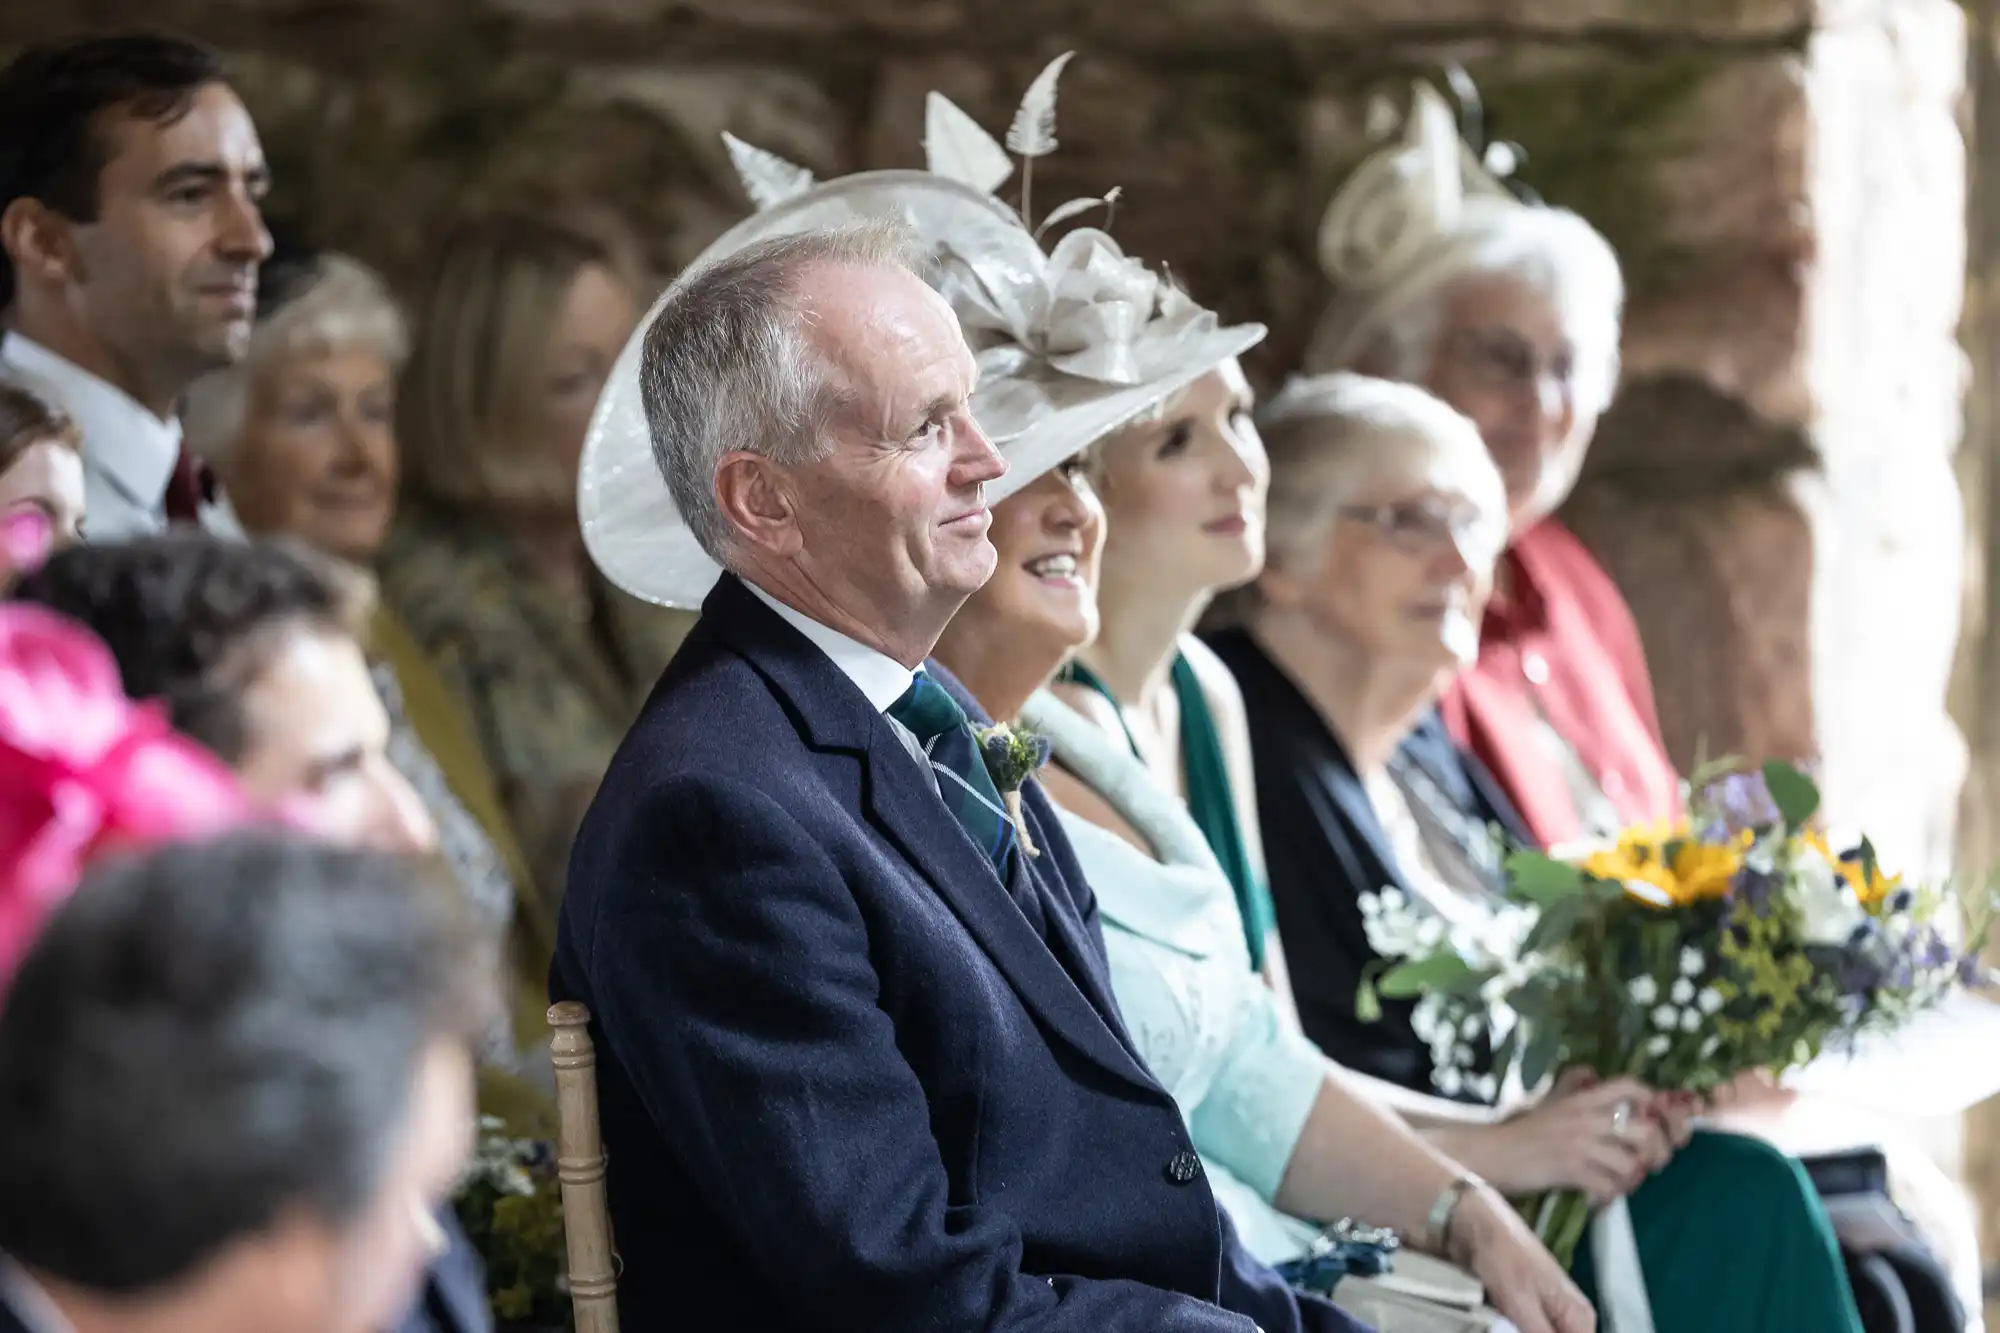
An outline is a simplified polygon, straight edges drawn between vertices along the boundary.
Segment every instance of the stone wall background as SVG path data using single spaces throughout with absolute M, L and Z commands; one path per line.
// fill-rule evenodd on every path
M 1224 316 L 1272 325 L 1250 368 L 1265 389 L 1294 364 L 1326 294 L 1312 259 L 1312 232 L 1334 182 L 1365 151 L 1372 102 L 1402 96 L 1412 71 L 1460 60 L 1485 94 L 1489 133 L 1525 146 L 1524 181 L 1596 221 L 1624 256 L 1630 287 L 1625 383 L 1567 515 L 1627 590 L 1649 649 L 1670 748 L 1818 759 L 1832 816 L 1868 823 L 1887 857 L 1941 869 L 1961 832 L 1981 865 L 1994 860 L 1983 761 L 1958 819 L 1967 755 L 1946 696 L 1985 756 L 2000 733 L 2000 644 L 1992 641 L 1984 538 L 1996 352 L 1986 333 L 1996 260 L 1982 242 L 1971 286 L 1979 378 L 1970 448 L 1959 450 L 1968 363 L 1956 339 L 1965 284 L 1967 11 L 1946 0 L 566 0 L 80 0 L 0 9 L 0 44 L 117 25 L 168 22 L 232 51 L 276 171 L 273 214 L 406 280 L 437 222 L 455 210 L 498 201 L 599 206 L 631 227 L 647 266 L 663 279 L 746 210 L 716 135 L 723 128 L 828 175 L 866 166 L 918 165 L 923 93 L 938 87 L 997 132 L 1044 61 L 1075 47 L 1060 103 L 1061 152 L 1037 165 L 1040 204 L 1123 187 L 1115 231 L 1130 250 L 1169 266 Z M 1991 73 L 1993 0 L 1970 0 L 1982 124 L 2000 125 Z
M 164 17 L 231 50 L 276 168 L 275 214 L 406 279 L 440 218 L 490 201 L 592 202 L 629 223 L 653 272 L 666 277 L 745 209 L 717 137 L 723 127 L 826 174 L 918 162 L 923 92 L 939 87 L 996 131 L 1046 59 L 1076 47 L 1060 101 L 1061 151 L 1038 165 L 1043 202 L 1123 187 L 1115 230 L 1131 250 L 1168 264 L 1208 303 L 1273 326 L 1251 369 L 1266 388 L 1294 364 L 1325 295 L 1310 240 L 1332 185 L 1366 148 L 1371 105 L 1402 98 L 1412 72 L 1460 60 L 1485 94 L 1488 132 L 1526 147 L 1525 182 L 1594 219 L 1624 255 L 1631 287 L 1626 391 L 1606 421 L 1569 517 L 1629 592 L 1651 653 L 1670 747 L 1818 758 L 1835 815 L 1866 816 L 1885 850 L 1938 864 L 1948 858 L 1964 752 L 1943 710 L 1968 551 L 1954 473 L 1964 362 L 1954 343 L 1964 275 L 1963 147 L 1956 119 L 1964 69 L 1964 16 L 1951 0 L 1173 0 L 1133 6 L 1073 0 L 455 0 L 419 8 L 386 0 L 171 0 Z M 101 0 L 68 10 L 14 5 L 0 20 L 0 42 L 162 16 L 153 0 Z

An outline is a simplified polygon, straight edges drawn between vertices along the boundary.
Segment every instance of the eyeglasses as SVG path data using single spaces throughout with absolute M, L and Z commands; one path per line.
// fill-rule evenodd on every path
M 1339 517 L 1374 526 L 1396 550 L 1415 556 L 1427 555 L 1445 546 L 1455 546 L 1469 562 L 1491 560 L 1505 544 L 1505 520 L 1467 505 L 1452 506 L 1432 498 L 1371 505 L 1344 505 L 1337 510 Z
M 1536 385 L 1546 377 L 1565 390 L 1574 390 L 1577 380 L 1575 351 L 1567 345 L 1545 358 L 1527 338 L 1509 329 L 1458 331 L 1447 339 L 1447 353 L 1467 369 L 1482 387 L 1504 390 Z

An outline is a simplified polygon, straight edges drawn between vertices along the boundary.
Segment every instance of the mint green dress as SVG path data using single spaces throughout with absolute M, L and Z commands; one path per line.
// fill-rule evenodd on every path
M 1216 858 L 1176 797 L 1158 784 L 1140 762 L 1085 718 L 1044 690 L 1028 702 L 1019 721 L 1050 738 L 1055 761 L 1106 798 L 1154 847 L 1151 857 L 1122 838 L 1063 810 L 1062 823 L 1099 906 L 1113 991 L 1129 1031 L 1148 1067 L 1181 1108 L 1213 1191 L 1251 1254 L 1271 1265 L 1298 1258 L 1321 1228 L 1278 1211 L 1271 1203 L 1329 1069 L 1319 1050 L 1283 1018 L 1275 995 L 1252 968 L 1235 898 Z

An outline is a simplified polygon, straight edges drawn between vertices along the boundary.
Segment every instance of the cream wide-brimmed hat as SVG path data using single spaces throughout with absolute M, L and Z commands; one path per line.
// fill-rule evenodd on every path
M 931 255 L 930 282 L 954 309 L 982 372 L 971 410 L 1010 466 L 986 491 L 995 504 L 1262 340 L 1262 325 L 1227 326 L 1096 229 L 1071 230 L 1047 254 L 1021 217 L 991 193 L 1014 171 L 1008 148 L 1029 162 L 1054 148 L 1053 90 L 1066 56 L 1055 61 L 1032 85 L 1003 148 L 957 107 L 935 92 L 927 103 L 926 148 L 929 170 L 870 171 L 816 185 L 807 171 L 725 136 L 747 191 L 761 210 L 717 239 L 687 270 L 692 273 L 759 240 L 869 220 L 896 219 L 908 225 Z M 645 333 L 675 289 L 668 289 L 626 343 L 595 409 L 581 456 L 577 501 L 584 540 L 594 563 L 613 583 L 639 598 L 671 607 L 698 608 L 720 572 L 681 517 L 654 456 L 639 376 Z M 1042 228 L 1115 203 L 1116 191 L 1102 200 L 1075 200 L 1051 211 Z
M 1309 374 L 1351 369 L 1397 315 L 1456 275 L 1467 254 L 1484 238 L 1515 222 L 1520 212 L 1544 206 L 1518 198 L 1503 182 L 1510 145 L 1496 145 L 1484 162 L 1460 136 L 1455 114 L 1442 95 L 1430 84 L 1418 82 L 1400 140 L 1377 151 L 1354 170 L 1329 203 L 1319 226 L 1317 247 L 1321 269 L 1336 288 L 1306 355 L 1305 366 Z

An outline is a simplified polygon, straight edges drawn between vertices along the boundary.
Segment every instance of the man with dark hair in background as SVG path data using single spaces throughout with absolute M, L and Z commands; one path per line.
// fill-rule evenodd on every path
M 332 841 L 393 851 L 430 851 L 436 832 L 420 798 L 389 759 L 390 721 L 370 676 L 361 643 L 374 601 L 368 579 L 295 543 L 227 541 L 191 530 L 115 543 L 80 545 L 59 553 L 15 586 L 13 597 L 46 606 L 90 628 L 112 652 L 129 696 L 162 702 L 175 729 L 207 747 L 234 769 L 251 799 L 266 808 L 282 808 Z
M 125 35 L 30 48 L 0 72 L 0 299 L 9 329 L 0 347 L 0 379 L 18 383 L 64 409 L 82 428 L 87 477 L 86 534 L 98 542 L 161 530 L 168 522 L 197 522 L 230 536 L 238 529 L 201 464 L 183 451 L 176 402 L 192 380 L 245 354 L 255 312 L 258 268 L 272 247 L 259 210 L 269 177 L 256 129 L 215 53 L 195 43 L 163 36 Z
M 53 918 L 0 999 L 0 1333 L 196 1329 L 211 1333 L 379 1333 L 399 1315 L 444 1238 L 434 1218 L 464 1164 L 473 1132 L 472 1049 L 492 1003 L 478 934 L 470 919 L 407 858 L 332 848 L 297 836 L 260 832 L 165 848 L 99 869 Z

